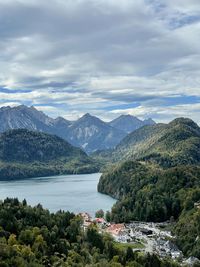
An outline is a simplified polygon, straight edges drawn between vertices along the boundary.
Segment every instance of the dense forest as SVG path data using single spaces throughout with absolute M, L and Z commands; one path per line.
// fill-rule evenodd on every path
M 109 235 L 100 235 L 95 224 L 91 226 L 84 232 L 82 226 L 82 221 L 80 217 L 68 212 L 59 211 L 54 214 L 45 209 L 39 204 L 35 207 L 28 206 L 25 199 L 22 203 L 15 199 L 6 199 L 0 203 L 0 267 L 38 267 L 42 266 L 83 267 L 121 267 L 125 266 L 130 267 L 178 267 L 179 265 L 166 259 L 162 261 L 154 255 L 144 255 L 140 253 L 133 252 L 131 248 L 124 249 L 117 247 L 112 239 Z
M 84 152 L 82 150 L 71 145 L 64 140 L 56 136 L 38 132 L 31 131 L 23 129 L 19 129 L 15 130 L 11 130 L 0 135 L 0 179 L 11 179 L 55 175 L 60 174 L 83 173 L 88 173 L 97 172 L 99 169 L 99 165 Z
M 199 163 L 200 159 L 200 129 L 196 123 L 189 119 L 185 118 L 178 118 L 167 124 L 158 124 L 150 126 L 145 126 L 131 133 L 121 141 L 121 142 L 114 150 L 106 151 L 102 151 L 94 155 L 96 158 L 109 161 L 116 162 L 130 160 L 135 160 L 152 161 L 159 164 L 163 167 L 170 167 L 175 166 L 179 164 L 195 164 Z
M 180 118 L 166 125 L 156 125 L 142 128 L 129 135 L 114 151 L 110 152 L 110 157 L 115 160 L 117 159 L 116 154 L 122 161 L 125 155 L 127 159 L 108 168 L 101 177 L 98 187 L 99 191 L 113 196 L 118 199 L 117 203 L 113 206 L 111 214 L 111 219 L 117 222 L 135 220 L 154 221 L 156 222 L 170 220 L 175 222 L 173 230 L 177 237 L 177 243 L 186 255 L 200 257 L 199 251 L 200 245 L 199 241 L 200 231 L 200 210 L 193 205 L 200 200 L 200 128 L 192 121 L 188 119 Z
M 114 221 L 123 221 L 127 222 L 133 220 L 154 221 L 156 222 L 169 220 L 172 216 L 176 219 L 178 218 L 185 205 L 185 201 L 187 201 L 187 196 L 194 193 L 193 203 L 200 199 L 200 175 L 200 167 L 180 166 L 167 169 L 158 169 L 153 166 L 147 166 L 138 162 L 129 161 L 122 164 L 111 172 L 102 176 L 101 181 L 98 187 L 99 191 L 107 193 L 121 200 L 113 207 L 112 213 Z

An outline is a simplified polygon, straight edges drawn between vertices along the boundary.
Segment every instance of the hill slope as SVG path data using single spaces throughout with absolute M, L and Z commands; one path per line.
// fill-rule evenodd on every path
M 145 126 L 135 131 L 124 138 L 118 146 L 114 150 L 106 152 L 106 151 L 100 153 L 100 157 L 105 157 L 108 159 L 112 159 L 114 162 L 122 160 L 136 160 L 141 159 L 150 161 L 151 160 L 157 162 L 163 166 L 174 166 L 178 164 L 191 163 L 195 163 L 199 162 L 200 158 L 200 129 L 196 123 L 189 119 L 179 118 L 168 124 L 158 124 L 150 126 Z
M 108 194 L 118 199 L 112 210 L 111 216 L 114 221 L 128 221 L 132 220 L 161 221 L 168 220 L 172 218 L 178 221 L 174 230 L 178 237 L 178 244 L 187 256 L 200 256 L 197 252 L 199 243 L 198 238 L 200 231 L 199 210 L 193 211 L 195 202 L 200 200 L 200 129 L 196 123 L 189 119 L 179 118 L 166 125 L 160 125 L 144 127 L 131 134 L 121 142 L 121 144 L 110 154 L 116 158 L 124 160 L 108 170 L 101 176 L 98 188 L 100 192 Z M 190 219 L 192 222 L 191 227 L 186 226 Z M 187 241 L 184 236 L 188 237 Z
M 36 132 L 23 129 L 18 129 L 14 130 L 11 130 L 0 135 L 0 179 L 8 179 L 28 177 L 52 175 L 54 174 L 75 173 L 80 173 L 97 171 L 96 165 L 81 149 L 74 147 L 59 137 L 39 132 Z

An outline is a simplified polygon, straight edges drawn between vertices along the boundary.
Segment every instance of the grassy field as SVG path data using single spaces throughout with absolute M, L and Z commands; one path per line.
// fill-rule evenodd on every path
M 131 247 L 133 249 L 143 249 L 145 246 L 143 244 L 139 243 L 123 243 L 115 242 L 115 246 L 120 249 L 128 249 L 126 248 Z

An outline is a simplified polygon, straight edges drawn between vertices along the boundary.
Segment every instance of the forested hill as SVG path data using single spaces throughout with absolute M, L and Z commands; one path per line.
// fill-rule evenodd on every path
M 96 163 L 87 156 L 81 149 L 74 147 L 64 140 L 56 136 L 24 129 L 18 129 L 16 130 L 11 130 L 0 135 L 0 179 L 9 179 L 49 175 L 69 173 L 78 173 L 93 172 L 98 170 Z
M 70 144 L 64 140 L 54 135 L 51 135 L 40 132 L 31 131 L 24 129 L 18 129 L 16 130 L 11 130 L 0 135 L 0 159 L 4 161 L 17 161 L 22 162 L 45 161 L 53 160 L 64 157 L 67 158 L 81 157 L 86 157 L 86 154 L 81 149 L 74 147 Z
M 200 210 L 194 207 L 195 202 L 200 201 L 200 129 L 196 123 L 189 119 L 179 118 L 166 125 L 164 124 L 144 127 L 131 134 L 112 152 L 112 156 L 116 159 L 124 159 L 119 163 L 109 169 L 101 176 L 98 188 L 99 191 L 118 198 L 119 200 L 113 208 L 111 215 L 112 219 L 116 221 L 145 220 L 146 221 L 163 221 L 172 219 L 178 221 L 175 231 L 178 237 L 179 244 L 185 254 L 200 257 L 199 251 L 200 221 Z M 189 228 L 187 224 L 190 219 L 193 222 Z M 183 237 L 187 235 L 187 240 Z
M 171 166 L 175 166 L 178 164 L 197 164 L 200 160 L 200 129 L 198 125 L 190 119 L 184 118 L 179 118 L 174 120 L 168 124 L 160 124 L 149 126 L 145 126 L 128 135 L 113 151 L 107 152 L 103 152 L 99 155 L 107 159 L 111 159 L 116 162 L 122 160 L 136 160 L 141 159 L 150 161 L 151 160 L 157 162 L 161 165 L 168 167 Z

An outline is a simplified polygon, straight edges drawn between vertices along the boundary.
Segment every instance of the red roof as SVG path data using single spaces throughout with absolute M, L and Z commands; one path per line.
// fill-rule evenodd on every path
M 94 220 L 98 223 L 105 223 L 105 222 L 104 218 L 97 218 Z

